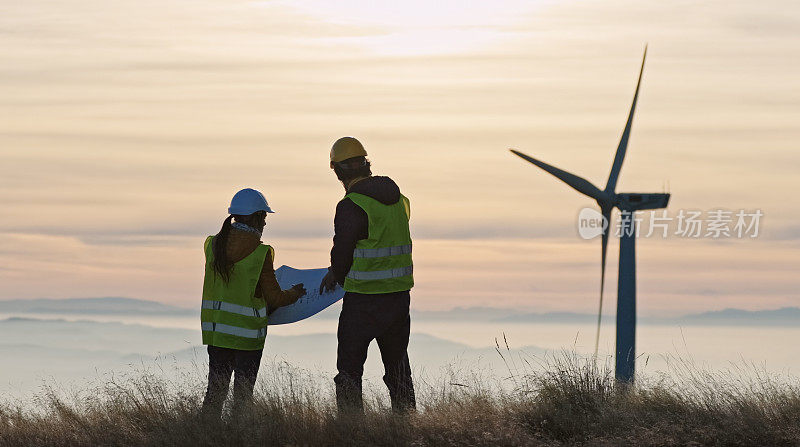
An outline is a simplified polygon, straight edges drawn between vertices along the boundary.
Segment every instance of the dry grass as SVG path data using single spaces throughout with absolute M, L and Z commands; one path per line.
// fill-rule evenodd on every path
M 615 387 L 611 369 L 568 354 L 548 360 L 546 369 L 530 367 L 523 359 L 509 360 L 509 376 L 499 384 L 481 375 L 445 374 L 435 383 L 419 383 L 420 411 L 404 417 L 391 414 L 377 387 L 367 397 L 367 411 L 363 418 L 337 418 L 330 384 L 285 364 L 263 369 L 253 411 L 241 419 L 226 418 L 220 423 L 212 424 L 197 417 L 204 384 L 197 373 L 164 380 L 161 375 L 143 374 L 134 378 L 110 379 L 99 387 L 67 398 L 48 391 L 27 406 L 0 406 L 0 444 L 7 445 L 377 445 L 707 445 L 733 446 L 742 445 L 800 445 L 800 390 L 793 380 L 778 380 L 762 374 L 711 374 L 683 364 L 668 376 L 640 380 L 638 387 L 623 391 Z

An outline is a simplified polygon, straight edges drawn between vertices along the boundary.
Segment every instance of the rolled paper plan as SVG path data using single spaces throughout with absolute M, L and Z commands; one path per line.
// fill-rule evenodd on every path
M 345 291 L 338 284 L 334 291 L 319 294 L 319 285 L 328 271 L 327 268 L 311 269 L 297 269 L 283 265 L 275 271 L 277 280 L 282 289 L 289 289 L 295 284 L 303 283 L 307 293 L 296 302 L 290 305 L 281 307 L 269 315 L 268 325 L 276 325 L 292 323 L 311 317 L 343 298 Z

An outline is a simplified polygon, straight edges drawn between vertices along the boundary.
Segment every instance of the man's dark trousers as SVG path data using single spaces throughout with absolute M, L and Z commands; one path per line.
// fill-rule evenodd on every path
M 208 345 L 209 363 L 208 387 L 203 404 L 203 414 L 218 419 L 221 415 L 222 407 L 228 393 L 232 373 L 235 373 L 233 399 L 233 408 L 234 414 L 251 402 L 255 383 L 263 350 L 242 350 L 219 347 Z
M 363 411 L 362 390 L 363 367 L 367 357 L 368 347 L 372 340 L 377 340 L 385 370 L 384 381 L 389 390 L 393 410 L 401 413 L 415 409 L 415 396 L 407 352 L 410 328 L 410 317 L 409 313 L 410 295 L 409 291 L 371 295 L 348 292 L 344 295 L 338 329 L 337 374 L 335 378 L 337 403 L 340 411 Z

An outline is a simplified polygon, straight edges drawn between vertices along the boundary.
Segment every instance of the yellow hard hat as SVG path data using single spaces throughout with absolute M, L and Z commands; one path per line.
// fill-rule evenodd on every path
M 342 137 L 333 144 L 330 154 L 330 159 L 331 163 L 338 163 L 351 158 L 362 156 L 367 156 L 367 153 L 363 146 L 356 138 L 350 137 Z

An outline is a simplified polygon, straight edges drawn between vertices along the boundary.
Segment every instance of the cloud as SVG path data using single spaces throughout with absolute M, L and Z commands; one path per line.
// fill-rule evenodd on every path
M 62 225 L 31 225 L 0 228 L 5 234 L 50 236 L 72 238 L 88 245 L 140 245 L 144 246 L 165 245 L 185 245 L 189 239 L 199 240 L 211 233 L 215 233 L 220 229 L 206 221 L 178 219 L 166 223 L 152 224 L 143 227 L 122 225 L 117 227 L 99 226 L 88 223 L 81 227 L 66 228 Z M 528 224 L 496 222 L 454 226 L 446 222 L 442 222 L 438 225 L 425 224 L 414 229 L 414 240 L 451 240 L 456 241 L 506 239 L 551 239 L 570 240 L 577 238 L 575 229 L 568 223 L 562 226 L 547 226 L 534 223 Z M 331 225 L 289 218 L 289 220 L 276 224 L 269 224 L 264 235 L 265 239 L 276 237 L 298 239 L 309 239 L 332 238 L 333 230 Z
M 800 225 L 795 224 L 791 224 L 775 228 L 771 228 L 764 231 L 763 237 L 770 240 L 787 241 L 796 241 L 800 240 Z
M 676 3 L 649 1 L 517 2 L 427 5 L 421 15 L 418 3 L 379 4 L 310 2 L 123 1 L 21 2 L 7 5 L 0 19 L 2 66 L 0 70 L 0 144 L 4 149 L 0 173 L 2 294 L 51 296 L 52 290 L 75 295 L 123 294 L 194 302 L 202 255 L 197 242 L 218 230 L 231 194 L 243 185 L 263 188 L 280 212 L 270 224 L 267 239 L 279 246 L 280 262 L 308 266 L 327 264 L 334 206 L 343 193 L 327 166 L 327 150 L 338 135 L 355 134 L 366 142 L 377 173 L 392 176 L 411 199 L 420 276 L 418 296 L 422 304 L 503 302 L 559 310 L 582 308 L 598 285 L 598 243 L 578 241 L 573 224 L 578 210 L 590 203 L 542 172 L 511 157 L 505 149 L 512 145 L 601 185 L 607 175 L 633 90 L 643 43 L 650 42 L 650 53 L 630 146 L 620 181 L 620 191 L 657 191 L 670 179 L 673 208 L 763 208 L 771 220 L 758 240 L 708 244 L 674 239 L 639 243 L 642 303 L 652 311 L 752 302 L 768 305 L 791 304 L 797 262 L 792 258 L 800 213 L 793 194 L 797 189 L 797 65 L 787 54 L 796 54 L 800 43 L 790 32 L 800 10 L 793 2 L 777 1 L 771 7 L 749 2 Z M 440 31 L 448 45 L 436 48 L 429 39 Z

